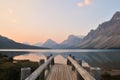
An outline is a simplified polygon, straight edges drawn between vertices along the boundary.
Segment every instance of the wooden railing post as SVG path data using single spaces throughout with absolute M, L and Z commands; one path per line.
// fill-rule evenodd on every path
M 80 74 L 76 71 L 77 75 L 77 80 L 84 80 Z M 79 65 L 82 66 L 82 60 L 76 60 Z
M 39 63 L 39 65 L 41 65 L 45 63 L 45 60 L 43 59 L 41 59 Z
M 50 64 L 49 63 L 47 69 L 49 72 L 50 68 Z M 51 56 L 47 56 L 47 61 L 50 57 Z
M 51 61 L 51 66 L 54 65 L 54 57 Z M 50 54 L 50 57 L 54 55 Z
M 87 72 L 83 67 L 79 65 L 77 61 L 72 58 L 73 57 L 68 56 L 68 58 L 67 58 L 75 68 L 77 75 L 77 80 L 97 80 Z
M 52 56 L 54 55 L 50 54 L 51 55 L 47 56 L 47 60 Z
M 75 71 L 75 68 L 73 64 L 71 64 L 72 66 L 72 71 Z M 75 57 L 74 56 L 70 56 L 74 59 L 75 61 Z
M 28 76 L 25 80 L 45 80 L 45 77 L 46 75 L 45 75 L 45 70 L 46 70 L 46 68 L 48 67 L 49 64 L 51 64 L 52 59 L 54 58 L 54 56 L 51 56 L 46 62 L 44 61 L 44 59 L 43 60 L 41 60 L 39 64 L 41 64 L 32 74 L 30 74 L 30 76 Z M 45 63 L 44 62 L 45 62 Z M 44 64 L 43 63 L 44 63 Z
M 77 72 L 77 80 L 84 80 L 81 75 L 80 75 L 78 71 Z
M 54 57 L 51 62 L 51 65 L 54 65 Z
M 67 65 L 71 65 L 71 61 L 70 63 L 69 59 L 67 59 Z M 73 55 L 69 54 L 70 57 Z
M 47 56 L 47 61 L 50 57 L 51 56 Z
M 82 65 L 82 60 L 77 60 L 77 62 L 81 67 Z
M 73 55 L 69 54 L 70 57 Z
M 54 55 L 50 54 L 50 57 Z
M 29 67 L 25 67 L 27 68 L 21 68 L 21 80 L 25 80 L 31 73 L 31 68 Z
M 67 61 L 67 65 L 70 65 L 70 62 L 68 58 Z
M 45 80 L 45 70 L 43 70 L 39 77 L 40 80 Z M 44 64 L 45 62 L 45 60 L 43 59 L 40 60 L 40 65 Z
M 77 76 L 77 80 L 84 80 L 80 74 L 79 75 L 78 71 L 76 71 Z M 71 64 L 73 72 L 74 70 L 75 72 L 75 68 L 73 64 Z M 72 59 L 75 60 L 75 56 L 71 56 Z M 80 63 L 79 61 L 78 65 Z

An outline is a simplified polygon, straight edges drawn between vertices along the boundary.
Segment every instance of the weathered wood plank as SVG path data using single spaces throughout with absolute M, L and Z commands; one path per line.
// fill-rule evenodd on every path
M 93 77 L 83 68 L 73 59 L 69 56 L 68 55 L 68 59 L 75 68 L 79 74 L 80 75 L 81 75 L 84 80 L 97 80 Z
M 76 74 L 66 65 L 62 64 L 55 64 L 52 68 L 46 80 L 76 80 L 76 79 L 75 75 L 72 74 Z
M 58 55 L 54 57 L 54 59 L 55 63 L 64 64 L 66 64 L 67 60 L 67 59 L 62 56 L 62 55 Z

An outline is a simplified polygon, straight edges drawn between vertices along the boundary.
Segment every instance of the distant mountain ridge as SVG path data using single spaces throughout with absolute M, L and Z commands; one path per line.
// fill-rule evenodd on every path
M 67 39 L 62 42 L 58 44 L 58 43 L 50 39 L 49 39 L 41 46 L 44 47 L 56 49 L 60 49 L 69 48 L 73 48 L 75 45 L 80 44 L 81 40 L 82 40 L 83 36 L 81 36 L 69 35 Z
M 105 22 L 101 24 L 100 24 L 96 30 L 91 30 L 83 39 L 81 43 L 81 44 L 78 45 L 78 48 L 96 48 L 100 49 L 111 48 L 120 48 L 120 12 L 116 12 L 113 16 L 110 21 Z
M 0 49 L 45 49 L 45 48 L 33 46 L 27 45 L 13 41 L 13 40 L 6 38 L 8 37 L 0 36 Z
M 57 43 L 51 39 L 49 39 L 43 43 L 42 46 L 42 47 L 51 48 L 55 48 L 53 47 L 59 44 Z
M 43 44 L 40 42 L 36 42 L 38 43 L 32 44 L 34 46 L 41 47 Z
M 81 41 L 83 38 L 83 36 L 81 36 L 69 35 L 68 38 L 61 43 L 59 44 L 60 48 L 72 48 L 77 45 L 81 43 Z

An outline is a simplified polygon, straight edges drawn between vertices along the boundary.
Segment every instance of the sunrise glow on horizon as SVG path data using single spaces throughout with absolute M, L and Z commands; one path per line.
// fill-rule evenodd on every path
M 120 11 L 120 4 L 119 6 L 120 1 L 118 0 L 0 0 L 0 35 L 5 36 L 18 42 L 28 42 L 32 44 L 38 42 L 44 42 L 49 38 L 54 40 L 59 43 L 67 38 L 70 34 L 79 35 L 86 35 L 91 29 L 95 29 L 97 28 L 99 24 L 108 20 L 109 20 L 116 11 Z

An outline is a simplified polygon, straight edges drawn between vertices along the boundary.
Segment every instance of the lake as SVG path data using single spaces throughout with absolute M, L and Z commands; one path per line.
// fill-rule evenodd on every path
M 32 61 L 39 61 L 40 57 L 43 56 L 47 56 L 51 54 L 53 54 L 55 56 L 59 54 L 66 58 L 69 54 L 73 54 L 71 55 L 75 56 L 75 59 L 82 60 L 83 60 L 87 62 L 92 66 L 96 66 L 108 68 L 115 68 L 120 69 L 120 49 L 103 49 L 105 50 L 99 49 L 57 49 L 53 50 L 53 49 L 46 50 L 30 49 L 0 49 L 0 53 L 7 55 L 11 57 L 12 57 L 23 60 L 28 59 Z

